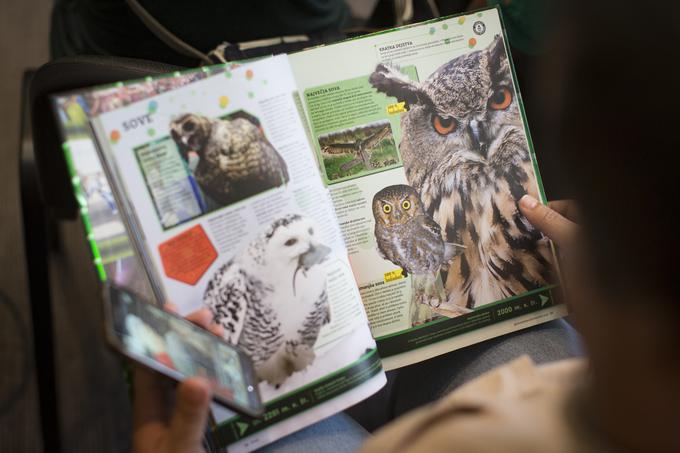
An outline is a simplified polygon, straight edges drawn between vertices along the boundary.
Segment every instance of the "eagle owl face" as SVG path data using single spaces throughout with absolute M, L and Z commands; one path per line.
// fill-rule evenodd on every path
M 171 136 L 178 145 L 182 154 L 186 159 L 189 152 L 193 151 L 199 154 L 210 137 L 212 124 L 208 118 L 193 114 L 185 114 L 174 120 L 170 123 Z
M 423 214 L 423 209 L 419 198 L 415 190 L 411 187 L 407 185 L 395 185 L 384 188 L 374 195 L 372 207 L 374 217 L 382 226 L 391 227 L 408 223 L 413 218 Z
M 488 159 L 494 139 L 501 136 L 504 128 L 522 126 L 516 95 L 512 81 L 510 66 L 501 37 L 497 37 L 487 48 L 458 57 L 443 65 L 424 82 L 418 83 L 409 80 L 393 69 L 380 64 L 369 80 L 378 90 L 407 102 L 408 110 L 401 121 L 404 137 L 402 147 L 408 151 L 430 163 L 456 152 L 466 153 L 466 157 L 474 159 Z

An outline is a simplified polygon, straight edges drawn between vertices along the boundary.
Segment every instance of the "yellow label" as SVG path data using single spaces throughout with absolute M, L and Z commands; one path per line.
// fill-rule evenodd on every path
M 386 283 L 403 278 L 402 272 L 403 272 L 401 268 L 399 268 L 389 272 L 384 273 L 384 282 Z
M 405 105 L 405 101 L 396 103 L 387 106 L 387 113 L 391 115 L 394 114 L 406 112 Z

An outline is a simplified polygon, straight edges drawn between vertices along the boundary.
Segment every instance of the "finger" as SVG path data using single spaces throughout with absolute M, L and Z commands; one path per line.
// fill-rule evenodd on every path
M 566 218 L 576 223 L 580 223 L 580 213 L 576 201 L 567 199 L 565 200 L 556 200 L 548 202 L 548 206 Z
M 224 330 L 222 326 L 213 322 L 213 316 L 209 309 L 204 308 L 187 315 L 186 319 L 202 328 L 203 328 L 208 330 L 215 335 L 221 337 L 223 334 Z M 166 303 L 163 308 L 167 311 L 174 313 L 177 313 L 177 306 L 171 303 Z
M 202 308 L 187 315 L 186 319 L 195 324 L 205 329 L 209 329 L 212 322 L 213 318 L 211 311 L 206 308 Z
M 578 226 L 551 208 L 540 203 L 536 199 L 529 195 L 524 195 L 519 202 L 520 209 L 525 216 L 533 225 L 557 244 L 563 246 L 572 240 Z
M 134 373 L 134 395 L 133 418 L 133 426 L 136 428 L 149 423 L 159 422 L 163 424 L 166 420 L 166 404 L 167 400 L 166 389 L 162 377 L 144 368 L 136 367 Z
M 224 333 L 224 329 L 222 325 L 214 323 L 212 323 L 209 328 L 210 332 L 219 337 L 222 337 Z
M 211 392 L 209 383 L 203 379 L 197 378 L 192 378 L 183 382 L 178 386 L 175 406 L 169 428 L 170 445 L 174 451 L 181 452 L 200 451 L 202 440 L 208 419 L 209 407 Z

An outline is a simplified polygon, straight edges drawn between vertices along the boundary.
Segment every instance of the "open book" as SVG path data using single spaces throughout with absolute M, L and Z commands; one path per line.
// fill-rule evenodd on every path
M 551 244 L 518 212 L 517 203 L 524 193 L 545 199 L 498 8 L 469 14 L 441 19 L 292 54 L 241 64 L 220 65 L 56 96 L 52 99 L 64 134 L 64 150 L 99 274 L 162 304 L 171 300 L 183 315 L 207 306 L 225 329 L 225 339 L 242 347 L 254 360 L 267 410 L 262 419 L 248 419 L 214 406 L 213 447 L 229 446 L 230 451 L 252 450 L 359 402 L 379 390 L 385 383 L 384 371 L 409 365 L 477 342 L 563 316 L 556 259 Z

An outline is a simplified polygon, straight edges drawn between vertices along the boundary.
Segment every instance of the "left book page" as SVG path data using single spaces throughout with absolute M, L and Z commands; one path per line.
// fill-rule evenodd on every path
M 268 408 L 264 418 L 253 420 L 215 408 L 215 445 L 229 447 L 231 451 L 248 450 L 265 444 L 348 407 L 377 391 L 385 381 L 329 197 L 320 179 L 295 101 L 295 85 L 286 57 L 277 57 L 235 68 L 228 68 L 160 94 L 156 94 L 92 118 L 92 125 L 118 208 L 124 214 L 129 232 L 162 299 L 174 302 L 184 315 L 207 305 L 226 328 L 226 339 L 239 345 L 253 357 L 261 379 L 260 390 Z

